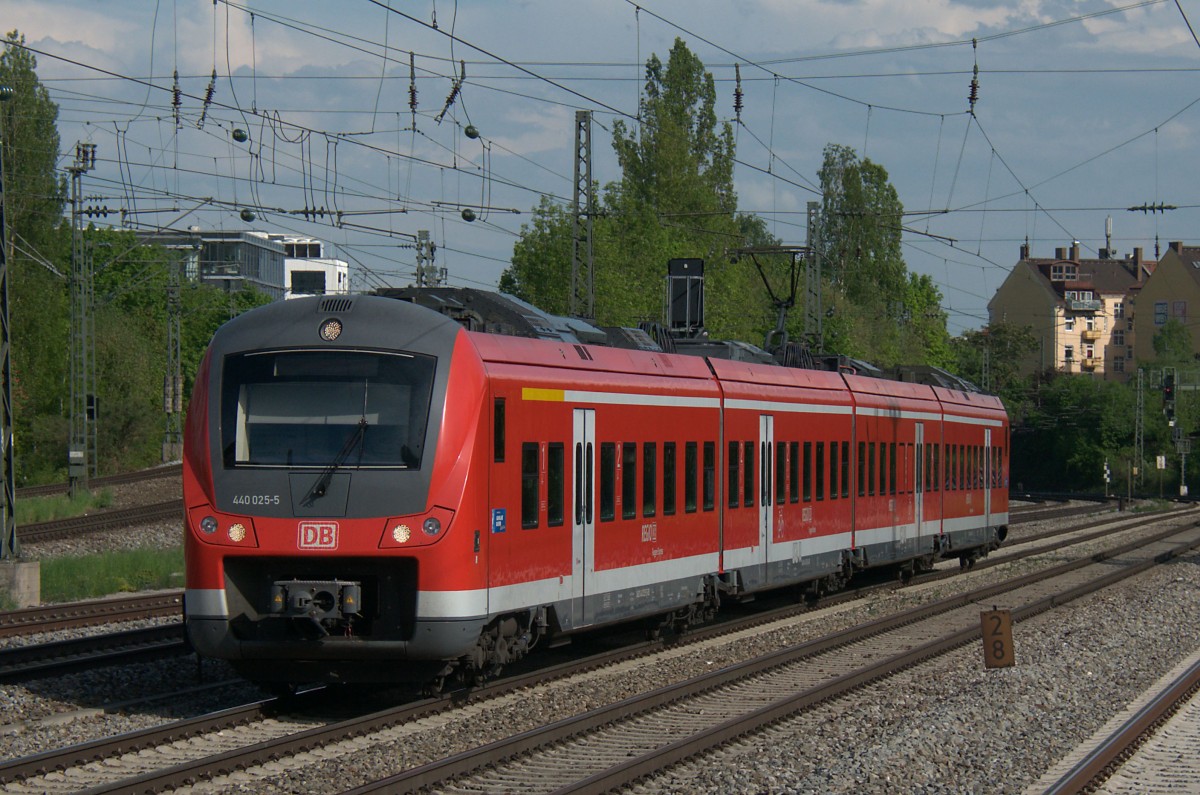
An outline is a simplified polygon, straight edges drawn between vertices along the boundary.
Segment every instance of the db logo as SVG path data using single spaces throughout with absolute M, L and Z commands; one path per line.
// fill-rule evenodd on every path
M 298 527 L 298 547 L 302 549 L 336 549 L 338 542 L 338 524 L 334 522 L 301 522 Z

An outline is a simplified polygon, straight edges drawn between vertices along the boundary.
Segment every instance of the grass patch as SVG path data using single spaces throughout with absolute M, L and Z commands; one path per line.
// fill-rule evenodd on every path
M 93 555 L 42 559 L 40 565 L 42 602 L 62 602 L 96 598 L 118 593 L 182 587 L 184 567 L 183 550 L 181 546 L 169 549 L 138 549 Z
M 86 492 L 74 498 L 65 495 L 25 498 L 16 501 L 14 515 L 18 525 L 44 522 L 79 516 L 91 511 L 106 508 L 114 502 L 111 490 L 105 489 L 98 492 Z

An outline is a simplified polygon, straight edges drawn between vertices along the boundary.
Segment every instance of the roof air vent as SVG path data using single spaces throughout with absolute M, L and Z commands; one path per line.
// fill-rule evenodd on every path
M 320 300 L 319 309 L 319 313 L 345 313 L 350 311 L 353 306 L 353 299 L 345 297 L 328 297 Z

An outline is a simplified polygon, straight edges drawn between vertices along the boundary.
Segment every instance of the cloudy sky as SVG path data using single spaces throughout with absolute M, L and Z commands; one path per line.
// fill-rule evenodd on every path
M 64 168 L 71 164 L 76 140 L 97 144 L 97 165 L 83 183 L 93 205 L 124 209 L 129 227 L 257 229 L 310 235 L 329 241 L 351 265 L 356 288 L 412 282 L 415 232 L 428 229 L 452 284 L 493 287 L 511 255 L 513 241 L 543 195 L 571 200 L 575 111 L 593 110 L 594 177 L 602 184 L 619 178 L 609 134 L 616 118 L 634 125 L 645 60 L 681 37 L 714 74 L 720 116 L 734 122 L 735 63 L 740 71 L 742 97 L 736 178 L 740 207 L 761 215 L 784 243 L 805 243 L 805 203 L 814 200 L 823 147 L 844 143 L 887 169 L 907 212 L 904 254 L 910 270 L 931 275 L 942 291 L 953 332 L 986 323 L 986 304 L 1028 241 L 1037 257 L 1078 240 L 1086 257 L 1105 247 L 1105 218 L 1112 217 L 1112 246 L 1121 257 L 1141 246 L 1150 258 L 1172 240 L 1199 241 L 1200 165 L 1192 146 L 1200 116 L 1200 0 L 1129 2 L 1093 0 L 908 0 L 599 0 L 486 2 L 473 0 L 295 2 L 286 0 L 2 0 L 5 30 L 18 29 L 36 52 L 39 74 L 59 106 Z M 968 99 L 975 66 L 979 88 L 972 118 Z M 1160 212 L 1129 211 L 1162 204 L 1177 208 Z

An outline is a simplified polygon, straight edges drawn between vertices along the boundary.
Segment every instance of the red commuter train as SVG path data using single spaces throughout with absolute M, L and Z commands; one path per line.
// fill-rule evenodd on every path
M 414 294 L 315 297 L 278 302 L 237 317 L 217 331 L 197 376 L 185 434 L 184 481 L 187 576 L 185 612 L 188 637 L 199 654 L 228 660 L 248 678 L 266 683 L 472 680 L 524 655 L 541 640 L 636 618 L 688 624 L 711 616 L 721 602 L 783 585 L 833 590 L 867 567 L 927 568 L 940 557 L 972 562 L 1004 541 L 1008 516 L 1009 421 L 999 399 L 977 391 L 773 364 L 759 348 L 703 342 L 691 354 L 666 352 L 638 330 L 608 330 L 609 345 L 590 344 L 603 333 L 577 321 L 548 317 L 506 297 L 469 290 L 437 290 L 413 303 Z

